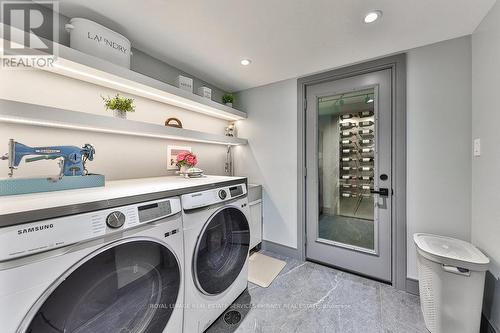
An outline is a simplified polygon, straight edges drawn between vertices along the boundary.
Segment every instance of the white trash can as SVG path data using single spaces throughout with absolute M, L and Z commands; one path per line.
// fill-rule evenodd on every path
M 417 249 L 417 260 L 421 306 L 426 326 L 431 333 L 479 333 L 483 294 L 485 278 L 485 272 L 488 268 L 489 258 L 470 243 L 457 239 L 429 234 L 418 233 L 413 236 Z

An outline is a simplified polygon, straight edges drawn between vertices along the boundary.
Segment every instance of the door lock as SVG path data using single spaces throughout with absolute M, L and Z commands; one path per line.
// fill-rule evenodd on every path
M 374 194 L 379 194 L 381 196 L 389 196 L 389 189 L 387 188 L 379 188 L 379 190 L 378 191 L 374 190 L 369 191 Z

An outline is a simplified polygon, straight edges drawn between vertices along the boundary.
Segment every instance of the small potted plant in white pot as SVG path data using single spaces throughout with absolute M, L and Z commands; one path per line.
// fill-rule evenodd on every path
M 227 106 L 230 107 L 232 107 L 234 100 L 234 96 L 231 94 L 224 94 L 222 98 L 223 103 Z
M 135 112 L 134 99 L 130 98 L 123 97 L 116 93 L 115 97 L 109 97 L 105 98 L 101 96 L 105 103 L 106 110 L 114 110 L 114 116 L 118 118 L 125 119 L 127 118 L 127 112 Z

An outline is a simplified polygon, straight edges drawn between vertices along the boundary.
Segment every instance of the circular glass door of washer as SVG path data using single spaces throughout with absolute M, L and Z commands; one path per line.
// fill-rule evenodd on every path
M 199 290 L 203 293 L 209 295 L 216 295 L 221 293 L 228 289 L 237 278 L 241 271 L 247 259 L 249 249 L 250 235 L 249 225 L 247 219 L 242 211 L 234 207 L 228 207 L 216 212 L 205 225 L 199 238 L 196 247 L 194 255 L 194 268 L 195 282 Z
M 65 279 L 47 298 L 33 318 L 26 332 L 41 333 L 95 333 L 99 332 L 126 333 L 152 333 L 163 332 L 175 307 L 181 283 L 180 266 L 175 256 L 167 247 L 152 241 L 138 240 L 120 244 L 97 254 L 90 259 L 84 262 Z

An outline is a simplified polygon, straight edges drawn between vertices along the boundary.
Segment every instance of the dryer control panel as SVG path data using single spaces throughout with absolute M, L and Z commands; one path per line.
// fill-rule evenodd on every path
M 187 194 L 181 196 L 182 206 L 184 210 L 190 210 L 204 207 L 227 201 L 237 198 L 245 196 L 247 193 L 247 189 L 246 184 L 238 184 L 235 185 L 224 187 L 198 192 Z
M 0 229 L 0 262 L 15 258 L 34 254 L 101 237 L 133 228 L 148 223 L 160 220 L 176 214 L 182 210 L 179 197 L 163 199 L 107 209 L 98 211 L 46 220 L 7 227 Z

